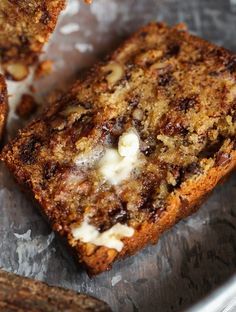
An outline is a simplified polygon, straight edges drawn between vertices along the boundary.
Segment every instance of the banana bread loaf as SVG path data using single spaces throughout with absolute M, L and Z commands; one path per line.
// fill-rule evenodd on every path
M 194 212 L 202 201 L 221 179 L 229 173 L 236 165 L 235 137 L 236 103 L 236 56 L 230 52 L 189 34 L 181 25 L 171 28 L 161 23 L 151 23 L 138 31 L 107 59 L 94 67 L 83 80 L 75 83 L 69 92 L 63 96 L 43 115 L 21 131 L 17 137 L 5 147 L 2 158 L 13 173 L 19 183 L 30 189 L 55 231 L 65 238 L 80 262 L 84 264 L 90 274 L 97 274 L 110 268 L 115 260 L 134 253 L 142 248 L 148 243 L 155 243 L 163 231 L 169 228 L 179 220 Z
M 8 101 L 7 88 L 4 77 L 1 74 L 0 77 L 0 141 L 1 141 L 6 123 L 8 112 Z
M 15 0 L 0 0 L 0 57 L 4 64 L 4 68 L 9 77 L 16 80 L 22 80 L 27 74 L 27 65 L 31 64 L 36 60 L 38 55 L 41 51 L 43 46 L 53 31 L 55 27 L 57 20 L 59 14 L 65 5 L 66 0 L 23 0 L 19 1 Z M 18 78 L 18 72 L 21 72 L 21 79 Z

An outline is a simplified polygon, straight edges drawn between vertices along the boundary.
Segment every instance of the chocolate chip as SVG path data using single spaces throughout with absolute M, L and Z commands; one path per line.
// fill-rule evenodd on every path
M 144 31 L 142 31 L 139 35 L 140 37 L 145 38 L 146 38 L 146 37 L 148 34 L 148 32 Z
M 221 141 L 224 139 L 220 138 L 219 137 L 219 141 L 215 142 L 216 143 L 209 145 L 208 143 L 206 146 L 199 154 L 199 156 L 198 154 L 199 159 L 208 158 L 214 157 L 214 155 L 218 152 L 221 147 L 223 142 Z
M 123 131 L 123 126 L 126 120 L 127 119 L 123 116 L 121 116 L 117 118 L 114 118 L 110 120 L 102 126 L 102 128 L 105 133 L 106 134 L 110 134 L 112 136 L 117 137 L 121 135 Z
M 232 149 L 235 150 L 236 150 L 236 139 L 233 140 L 233 145 Z
M 49 162 L 45 164 L 44 163 L 43 171 L 43 175 L 44 179 L 48 180 L 52 178 L 55 174 L 58 168 L 58 163 L 53 163 Z
M 30 165 L 34 163 L 35 163 L 37 156 L 37 151 L 41 144 L 41 139 L 35 136 L 32 136 L 27 143 L 22 146 L 20 150 L 20 154 L 19 156 L 21 160 L 24 164 Z
M 123 84 L 127 83 L 126 82 L 126 81 L 130 81 L 130 80 L 132 76 L 132 72 L 130 71 L 126 71 L 124 75 Z
M 180 187 L 181 184 L 186 180 L 192 176 L 198 174 L 202 173 L 201 167 L 199 163 L 194 162 L 185 167 L 180 168 L 179 173 L 179 177 L 178 175 L 176 186 L 174 187 Z
M 155 202 L 155 205 L 154 203 L 149 211 L 150 215 L 150 221 L 154 223 L 159 219 L 162 214 L 166 209 L 166 204 L 164 200 L 162 199 L 157 199 L 159 200 Z
M 130 99 L 129 98 L 128 105 L 133 108 L 134 108 L 138 106 L 140 100 L 139 96 L 136 95 L 134 96 Z
M 11 4 L 15 5 L 19 5 L 19 0 L 8 0 Z
M 210 52 L 211 55 L 216 56 L 219 58 L 222 58 L 223 57 L 223 53 L 222 48 L 216 47 L 217 48 L 213 48 Z
M 127 222 L 129 218 L 128 212 L 126 207 L 126 203 L 124 204 L 123 204 L 119 207 L 113 210 L 109 211 L 109 216 L 112 220 L 112 224 L 121 223 L 127 223 Z
M 141 196 L 142 201 L 141 199 L 138 209 L 142 211 L 143 210 L 150 210 L 152 209 L 153 201 L 153 196 L 155 183 L 152 183 L 152 177 L 148 175 L 148 176 L 143 178 L 143 185 L 144 187 L 143 192 Z
M 175 108 L 180 111 L 184 111 L 186 113 L 189 109 L 193 108 L 196 104 L 197 103 L 196 96 L 189 96 L 191 97 L 186 97 L 178 99 L 170 104 L 172 106 Z
M 236 113 L 235 111 L 232 115 L 232 122 L 235 123 L 236 121 Z
M 27 46 L 29 45 L 29 40 L 27 36 L 23 34 L 21 34 L 20 36 L 19 34 L 19 39 L 22 45 Z
M 70 127 L 68 130 L 68 136 L 70 136 L 72 142 L 75 142 L 83 137 L 86 137 L 90 135 L 96 126 L 94 121 L 92 113 L 88 112 L 87 114 L 80 116 L 80 118 L 76 119 L 73 124 L 73 127 Z
M 173 164 L 168 164 L 168 169 L 172 175 L 175 180 L 179 180 L 178 179 L 180 175 L 181 167 L 177 165 Z
M 170 44 L 167 50 L 167 56 L 170 57 L 177 56 L 179 54 L 180 50 L 180 45 L 176 43 L 172 43 L 171 46 Z
M 63 94 L 58 97 L 58 102 L 60 105 L 60 110 L 63 111 L 61 110 L 65 109 L 70 106 L 76 106 L 80 104 L 77 98 L 72 94 Z
M 182 123 L 178 121 L 175 121 L 169 120 L 168 117 L 165 123 L 162 127 L 161 131 L 166 135 L 172 136 L 175 135 L 183 135 L 183 136 L 187 135 L 188 131 L 182 124 Z
M 92 122 L 84 123 L 81 129 L 80 135 L 79 138 L 86 137 L 89 135 L 94 128 L 94 123 L 91 121 Z
M 101 233 L 105 232 L 106 231 L 110 228 L 109 224 L 106 222 L 102 223 L 101 222 L 98 226 L 97 224 L 97 230 Z
M 192 175 L 199 174 L 201 173 L 201 168 L 199 163 L 195 162 L 192 163 L 185 168 L 185 172 Z
M 47 25 L 50 21 L 51 17 L 48 11 L 46 10 L 48 9 L 44 9 L 44 10 L 40 19 L 41 20 L 39 21 L 45 25 Z
M 91 104 L 93 103 L 87 102 L 79 102 L 79 105 L 85 108 L 86 109 L 91 109 L 93 105 Z
M 171 74 L 170 73 L 166 73 L 164 74 L 159 76 L 158 79 L 158 84 L 159 86 L 163 86 L 163 87 L 169 84 L 172 78 Z
M 149 136 L 149 137 L 145 139 L 143 143 L 142 143 L 140 148 L 142 153 L 146 156 L 148 156 L 152 154 L 156 149 L 156 146 L 157 142 L 155 137 L 153 136 Z
M 4 103 L 5 99 L 5 92 L 1 92 L 0 95 L 0 105 Z
M 236 72 L 236 58 L 234 55 L 225 65 L 227 70 L 232 74 Z
M 231 159 L 231 155 L 229 153 L 223 152 L 222 153 L 221 151 L 217 153 L 215 163 L 216 166 L 223 166 L 227 165 L 230 161 Z
M 221 71 L 212 71 L 207 74 L 212 77 L 216 77 L 220 75 L 221 73 Z
M 155 222 L 166 208 L 166 203 L 164 199 L 160 198 L 155 199 L 156 193 L 156 189 L 160 183 L 160 176 L 159 178 L 153 174 L 148 174 L 143 177 L 143 190 L 142 199 L 138 208 L 139 210 L 147 213 L 150 221 Z

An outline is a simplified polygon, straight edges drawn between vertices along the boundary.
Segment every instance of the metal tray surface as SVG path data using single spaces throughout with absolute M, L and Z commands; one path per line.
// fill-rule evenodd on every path
M 114 311 L 155 311 L 166 312 L 187 310 L 194 312 L 203 311 L 224 312 L 235 311 L 236 284 L 234 276 L 236 265 L 236 177 L 235 173 L 224 185 L 217 187 L 209 199 L 196 214 L 183 221 L 164 234 L 157 245 L 148 247 L 136 255 L 116 264 L 112 270 L 92 279 L 87 276 L 85 272 L 79 269 L 38 212 L 34 204 L 25 197 L 1 163 L 0 174 L 0 267 L 13 272 L 45 281 L 50 284 L 73 289 L 79 292 L 91 294 L 106 301 Z M 60 19 L 56 30 L 42 58 L 54 59 L 54 72 L 49 76 L 39 81 L 35 85 L 39 99 L 43 99 L 51 90 L 64 88 L 76 79 L 83 69 L 90 66 L 104 54 L 111 51 L 123 38 L 140 26 L 150 21 L 165 21 L 170 24 L 185 22 L 193 33 L 230 49 L 236 52 L 236 0 L 95 0 L 90 7 L 77 0 L 70 0 Z M 14 106 L 20 94 L 28 88 L 31 82 L 31 76 L 26 81 L 19 83 L 9 83 L 9 90 L 14 96 L 10 98 L 11 110 L 8 126 L 8 136 L 12 136 L 22 123 L 14 114 Z M 227 282 L 227 284 L 202 302 L 198 302 L 216 288 Z

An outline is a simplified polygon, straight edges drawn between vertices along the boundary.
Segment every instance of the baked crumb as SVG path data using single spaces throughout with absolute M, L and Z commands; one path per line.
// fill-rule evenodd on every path
M 19 103 L 16 108 L 16 114 L 20 117 L 24 119 L 28 119 L 37 109 L 37 104 L 34 98 L 31 94 L 23 94 Z
M 45 60 L 41 62 L 40 62 L 37 67 L 35 73 L 35 77 L 38 79 L 48 75 L 52 72 L 53 68 L 53 61 L 51 60 Z
M 35 93 L 36 91 L 36 89 L 34 85 L 32 83 L 29 87 L 29 89 L 31 93 Z

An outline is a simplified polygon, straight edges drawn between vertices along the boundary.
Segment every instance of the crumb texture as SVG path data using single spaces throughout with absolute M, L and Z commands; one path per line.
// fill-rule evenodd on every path
M 3 158 L 19 182 L 29 188 L 41 205 L 43 213 L 47 216 L 54 230 L 65 236 L 81 262 L 85 264 L 90 273 L 98 273 L 109 268 L 112 262 L 116 259 L 135 252 L 149 242 L 155 242 L 161 233 L 182 218 L 190 214 L 219 181 L 224 176 L 234 168 L 235 163 L 236 73 L 236 56 L 224 49 L 217 47 L 189 34 L 183 27 L 170 28 L 160 23 L 152 23 L 138 31 L 106 60 L 92 68 L 85 79 L 76 83 L 67 94 L 61 97 L 43 116 L 21 131 L 18 137 L 5 148 Z M 135 230 L 131 237 L 122 237 L 123 247 L 120 252 L 112 248 L 84 242 L 74 237 L 72 231 L 75 226 L 79 228 L 86 218 L 97 231 L 104 233 L 117 224 L 125 225 Z M 107 178 L 112 170 L 119 174 L 122 167 L 112 165 L 120 161 L 130 174 L 116 181 Z M 138 150 L 131 162 L 124 161 L 138 146 Z M 101 170 L 101 161 L 104 165 L 104 156 L 107 162 L 105 170 Z M 134 135 L 123 140 L 126 133 Z
M 33 63 L 37 59 L 38 55 L 41 51 L 43 46 L 48 40 L 55 27 L 57 20 L 59 14 L 65 5 L 65 0 L 28 0 L 24 0 L 20 1 L 16 0 L 0 0 L 0 55 L 1 59 L 4 64 L 6 73 L 8 73 L 9 78 L 15 79 L 8 70 L 8 67 L 13 64 L 16 66 L 29 65 Z

